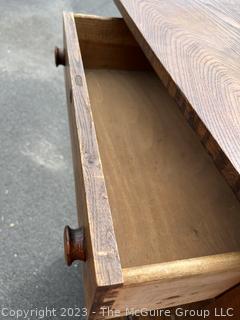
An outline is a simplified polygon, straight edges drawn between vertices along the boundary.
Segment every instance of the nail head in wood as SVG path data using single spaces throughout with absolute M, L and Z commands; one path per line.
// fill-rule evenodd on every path
M 64 242 L 65 260 L 68 266 L 69 266 L 73 263 L 72 262 L 77 260 L 84 261 L 86 260 L 85 250 L 84 241 L 84 231 L 82 227 L 77 229 L 72 229 L 68 226 L 65 226 L 64 233 Z
M 61 49 L 57 47 L 56 46 L 54 51 L 55 57 L 55 64 L 57 68 L 60 64 L 61 65 L 65 66 L 65 54 L 64 49 Z

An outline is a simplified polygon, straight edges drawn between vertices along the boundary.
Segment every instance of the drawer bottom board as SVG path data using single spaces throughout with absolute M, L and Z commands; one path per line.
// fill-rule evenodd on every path
M 186 123 L 175 103 L 169 96 L 159 80 L 154 73 L 147 71 L 87 70 L 86 75 L 90 99 L 100 152 L 120 255 L 122 267 L 131 267 L 236 251 L 240 249 L 240 221 L 239 217 L 240 207 L 239 203 L 217 170 L 193 131 Z

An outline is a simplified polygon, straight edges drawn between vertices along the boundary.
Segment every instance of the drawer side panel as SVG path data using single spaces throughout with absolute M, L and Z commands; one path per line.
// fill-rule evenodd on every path
M 84 264 L 84 283 L 86 303 L 89 310 L 101 300 L 107 290 L 121 286 L 123 281 L 122 276 L 122 271 L 115 236 L 102 167 L 91 110 L 88 93 L 76 30 L 73 13 L 64 13 L 64 43 L 66 59 L 65 73 L 66 91 L 68 106 L 70 130 L 71 134 L 77 205 L 79 221 L 79 225 L 84 226 L 85 231 L 87 260 Z

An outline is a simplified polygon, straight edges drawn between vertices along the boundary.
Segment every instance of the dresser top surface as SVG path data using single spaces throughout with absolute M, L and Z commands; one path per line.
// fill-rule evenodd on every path
M 169 77 L 176 85 L 176 94 L 180 93 L 196 113 L 227 158 L 239 176 L 240 170 L 240 48 L 240 2 L 236 0 L 193 0 L 189 1 L 183 0 L 115 0 L 116 3 L 129 27 L 142 47 L 147 46 L 147 50 L 151 52 L 148 57 L 153 66 L 159 62 Z

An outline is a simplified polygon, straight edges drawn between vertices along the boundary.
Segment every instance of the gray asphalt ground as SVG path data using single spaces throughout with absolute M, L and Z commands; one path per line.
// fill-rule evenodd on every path
M 55 45 L 62 47 L 62 11 L 75 11 L 110 16 L 119 16 L 118 11 L 111 0 L 63 0 L 59 1 L 39 0 L 0 0 L 0 151 L 0 313 L 0 319 L 17 319 L 16 315 L 3 316 L 11 310 L 24 309 L 24 310 L 54 308 L 59 312 L 61 308 L 81 307 L 83 303 L 80 267 L 78 263 L 70 268 L 64 265 L 62 232 L 65 224 L 77 226 L 74 185 L 63 72 L 62 67 L 54 68 L 53 49 Z M 71 319 L 78 317 L 67 316 L 62 318 Z M 57 317 L 50 318 L 62 319 L 59 313 Z M 27 317 L 34 320 L 35 316 Z

